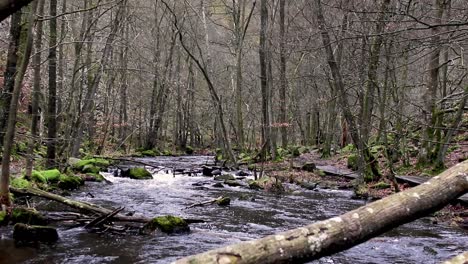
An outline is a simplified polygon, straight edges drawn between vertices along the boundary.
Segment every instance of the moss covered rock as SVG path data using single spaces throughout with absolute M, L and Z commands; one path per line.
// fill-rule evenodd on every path
M 91 159 L 81 159 L 83 160 L 70 159 L 69 162 L 74 170 L 77 171 L 85 173 L 88 172 L 92 172 L 89 170 L 93 170 L 93 173 L 96 173 L 105 168 L 109 167 L 111 164 L 108 160 L 99 158 L 93 158 Z
M 356 171 L 358 170 L 359 159 L 358 155 L 353 154 L 353 155 L 348 156 L 347 162 L 347 166 L 348 168 L 353 170 Z
M 48 224 L 46 220 L 39 212 L 34 209 L 28 208 L 17 207 L 12 210 L 10 219 L 12 223 L 19 223 L 35 225 L 41 225 Z
M 230 205 L 231 199 L 228 197 L 222 197 L 216 201 L 216 204 L 219 206 L 225 206 Z
M 52 170 L 39 171 L 33 170 L 31 176 L 34 181 L 44 183 L 51 183 L 58 182 L 60 178 L 61 174 L 59 170 L 57 169 L 50 169 Z
M 56 242 L 59 238 L 57 231 L 55 228 L 44 226 L 28 225 L 20 223 L 15 224 L 13 231 L 13 237 L 16 242 Z
M 65 190 L 74 190 L 78 188 L 80 186 L 84 184 L 84 180 L 81 177 L 75 176 L 61 175 L 59 179 L 59 181 L 57 185 L 60 189 Z
M 89 164 L 85 165 L 81 171 L 84 173 L 90 173 L 95 174 L 99 173 L 100 169 L 100 168 L 92 164 Z
M 179 217 L 169 215 L 165 216 L 156 217 L 147 223 L 145 225 L 142 229 L 142 233 L 147 234 L 151 233 L 156 230 L 159 230 L 165 233 L 171 234 L 176 233 L 189 232 L 190 230 L 187 222 L 183 219 Z
M 150 150 L 144 150 L 140 152 L 141 154 L 141 156 L 146 157 L 153 157 L 158 156 L 160 155 L 159 151 L 152 149 L 148 149 Z
M 152 174 L 147 170 L 144 168 L 137 167 L 133 168 L 130 168 L 128 172 L 128 174 L 129 178 L 134 179 L 140 180 L 149 179 L 153 179 Z
M 31 187 L 31 183 L 29 181 L 22 177 L 15 177 L 11 179 L 10 184 L 13 187 L 23 189 L 23 188 L 27 188 Z

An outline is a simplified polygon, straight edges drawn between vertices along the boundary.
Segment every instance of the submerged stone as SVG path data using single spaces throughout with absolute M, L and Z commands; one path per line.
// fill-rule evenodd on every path
M 187 222 L 182 218 L 169 215 L 163 216 L 153 218 L 153 219 L 144 225 L 141 231 L 142 233 L 147 234 L 151 233 L 156 230 L 159 230 L 163 232 L 168 234 L 177 233 L 189 232 L 190 230 Z
M 221 183 L 219 182 L 214 184 L 213 183 L 212 187 L 219 188 L 224 188 L 224 185 Z
M 16 242 L 56 242 L 59 238 L 58 234 L 56 229 L 52 227 L 44 226 L 28 225 L 20 223 L 16 223 L 14 227 L 13 232 L 13 237 Z

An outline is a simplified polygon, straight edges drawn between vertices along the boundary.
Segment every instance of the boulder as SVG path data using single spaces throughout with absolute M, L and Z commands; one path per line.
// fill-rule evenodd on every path
M 223 175 L 219 175 L 214 177 L 214 180 L 223 181 L 230 180 L 234 180 L 236 179 L 233 175 L 229 174 L 225 174 Z
M 62 175 L 59 177 L 59 181 L 57 185 L 60 189 L 65 190 L 74 190 L 78 188 L 80 186 L 84 184 L 84 180 L 81 177 L 75 176 Z
M 10 179 L 10 185 L 16 188 L 21 188 L 19 189 L 27 188 L 31 187 L 31 183 L 29 181 L 22 177 L 15 177 Z
M 59 238 L 56 228 L 46 226 L 42 226 L 28 225 L 20 223 L 16 223 L 14 227 L 13 232 L 13 237 L 16 242 L 47 242 L 51 243 L 52 242 L 56 242 Z
M 99 173 L 100 169 L 100 168 L 92 164 L 88 164 L 84 166 L 82 170 L 83 173 L 90 173 L 95 174 Z
M 316 164 L 314 163 L 305 163 L 301 168 L 301 170 L 309 172 L 314 172 L 314 171 L 316 168 Z
M 303 182 L 299 185 L 303 188 L 310 190 L 315 190 L 317 187 L 319 183 L 318 183 Z
M 155 231 L 155 230 L 159 230 L 165 233 L 171 234 L 174 233 L 180 233 L 189 232 L 190 230 L 187 222 L 182 218 L 169 215 L 166 216 L 162 216 L 154 218 L 143 226 L 140 232 L 144 234 L 149 234 Z
M 213 172 L 214 169 L 210 167 L 204 166 L 202 168 L 202 172 L 203 176 L 213 176 L 212 172 Z
M 144 168 L 136 167 L 134 168 L 130 168 L 128 174 L 129 178 L 133 179 L 142 180 L 149 179 L 153 179 L 152 174 L 147 170 Z

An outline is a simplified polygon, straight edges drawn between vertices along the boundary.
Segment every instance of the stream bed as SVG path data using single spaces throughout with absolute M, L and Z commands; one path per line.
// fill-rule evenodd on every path
M 186 218 L 204 219 L 205 223 L 191 224 L 191 234 L 152 236 L 104 234 L 88 233 L 83 228 L 59 229 L 60 240 L 55 245 L 41 245 L 37 247 L 15 247 L 11 237 L 11 228 L 0 228 L 0 263 L 169 263 L 179 258 L 229 244 L 256 238 L 309 224 L 315 221 L 333 217 L 363 205 L 365 201 L 351 200 L 351 191 L 326 190 L 312 191 L 291 185 L 287 186 L 292 192 L 280 196 L 242 187 L 231 187 L 217 188 L 212 186 L 215 182 L 211 177 L 179 175 L 174 175 L 169 171 L 161 170 L 154 174 L 154 180 L 136 180 L 107 176 L 114 184 L 86 182 L 86 186 L 71 194 L 72 198 L 115 208 L 125 205 L 125 212 L 133 211 L 148 217 L 163 215 L 174 215 Z M 442 225 L 433 225 L 428 218 L 423 218 L 395 229 L 381 236 L 341 253 L 315 261 L 310 263 L 438 263 L 468 250 L 468 232 Z M 189 156 L 185 157 L 167 157 L 145 158 L 141 161 L 170 169 L 175 168 L 195 168 L 212 161 L 212 157 L 204 156 Z M 185 209 L 188 205 L 216 198 L 222 195 L 231 197 L 231 206 L 221 207 L 214 205 Z

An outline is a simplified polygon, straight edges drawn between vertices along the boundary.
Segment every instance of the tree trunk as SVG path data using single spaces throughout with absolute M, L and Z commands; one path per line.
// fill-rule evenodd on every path
M 288 122 L 287 113 L 287 90 L 286 67 L 286 50 L 285 43 L 286 45 L 285 28 L 285 12 L 286 0 L 280 0 L 280 89 L 279 93 L 280 107 L 280 112 L 281 134 L 282 146 L 285 150 L 288 145 L 288 131 L 287 127 Z
M 392 195 L 349 212 L 337 217 L 299 228 L 251 241 L 244 242 L 213 250 L 197 255 L 184 258 L 174 262 L 178 264 L 189 263 L 193 264 L 200 263 L 206 264 L 211 263 L 235 263 L 239 264 L 254 263 L 302 263 L 345 250 L 386 232 L 398 226 L 412 221 L 440 209 L 456 198 L 462 195 L 468 191 L 468 160 L 453 167 L 427 182 L 414 188 Z
M 39 20 L 36 25 L 37 26 L 36 31 L 35 53 L 33 57 L 34 77 L 32 96 L 31 117 L 31 135 L 30 142 L 28 147 L 26 167 L 26 179 L 31 177 L 32 170 L 34 163 L 34 150 L 37 144 L 38 139 L 39 135 L 39 124 L 40 118 L 39 107 L 39 103 L 41 91 L 41 56 L 43 28 L 43 22 Z M 42 18 L 44 11 L 44 0 L 39 0 L 38 7 L 38 16 Z
M 15 82 L 11 101 L 9 110 L 9 114 L 6 134 L 4 138 L 2 162 L 1 166 L 0 187 L 0 204 L 2 208 L 10 206 L 9 186 L 10 170 L 10 160 L 13 147 L 18 104 L 20 94 L 23 80 L 29 61 L 32 49 L 33 41 L 33 34 L 32 30 L 34 22 L 36 8 L 37 6 L 37 1 L 31 5 L 28 23 L 27 36 L 24 54 L 21 60 L 18 71 L 15 76 Z
M 55 161 L 56 155 L 56 148 L 57 124 L 56 120 L 57 112 L 56 106 L 57 102 L 57 33 L 57 0 L 50 0 L 50 16 L 52 17 L 49 22 L 50 23 L 49 42 L 49 53 L 48 58 L 49 66 L 48 99 L 47 122 L 48 131 L 47 136 L 48 137 L 47 141 L 46 168 L 52 168 L 56 167 Z
M 3 144 L 3 141 L 8 120 L 9 111 L 11 99 L 11 95 L 14 89 L 15 77 L 17 69 L 19 44 L 21 32 L 21 25 L 22 15 L 20 11 L 13 15 L 11 20 L 9 34 L 10 38 L 9 39 L 8 55 L 7 56 L 6 69 L 4 73 L 4 82 L 0 99 L 0 144 Z
M 266 0 L 261 0 L 261 16 L 260 39 L 259 55 L 260 63 L 260 79 L 261 85 L 262 107 L 262 143 L 263 149 L 261 150 L 263 159 L 265 160 L 270 150 L 271 138 L 271 123 L 269 109 L 269 95 L 268 74 L 268 60 L 267 56 L 269 56 L 267 39 L 268 25 L 268 8 Z

